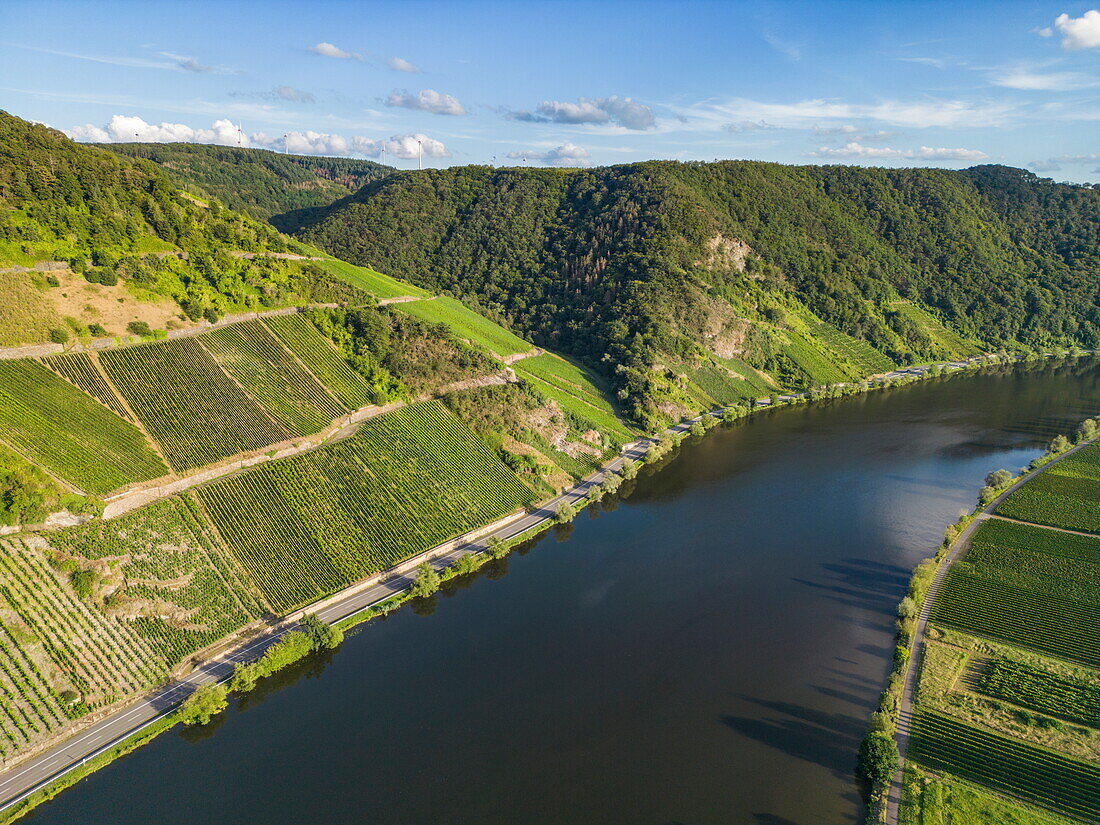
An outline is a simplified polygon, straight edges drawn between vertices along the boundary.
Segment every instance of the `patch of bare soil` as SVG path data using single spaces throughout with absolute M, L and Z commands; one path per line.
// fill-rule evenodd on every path
M 152 329 L 163 329 L 182 325 L 179 306 L 172 300 L 146 292 L 141 293 L 122 280 L 114 286 L 90 283 L 84 277 L 68 270 L 52 272 L 61 284 L 42 293 L 57 315 L 75 319 L 85 326 L 95 322 L 104 327 L 111 336 L 127 335 L 126 326 L 133 321 L 145 321 Z

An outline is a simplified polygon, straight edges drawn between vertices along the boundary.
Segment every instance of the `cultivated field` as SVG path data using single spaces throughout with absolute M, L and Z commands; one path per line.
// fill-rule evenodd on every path
M 445 323 L 457 337 L 483 347 L 501 357 L 531 351 L 533 345 L 499 325 L 469 309 L 455 299 L 441 296 L 434 299 L 395 304 L 394 308 L 415 316 L 429 323 Z
M 197 488 L 196 493 L 231 550 L 275 611 L 287 612 L 469 529 L 471 525 L 487 523 L 532 501 L 535 495 L 470 431 L 438 402 L 424 402 L 368 420 L 353 438 L 289 460 L 262 465 L 251 471 Z
M 622 443 L 629 441 L 632 437 L 630 430 L 618 419 L 604 386 L 588 373 L 572 363 L 552 354 L 543 354 L 516 362 L 514 368 L 518 376 L 531 383 L 538 392 L 557 402 L 567 414 L 576 419 L 582 430 L 589 424 Z
M 999 515 L 1050 526 L 1087 532 L 1100 533 L 1100 446 L 1089 445 L 1040 474 L 1010 496 L 996 509 Z

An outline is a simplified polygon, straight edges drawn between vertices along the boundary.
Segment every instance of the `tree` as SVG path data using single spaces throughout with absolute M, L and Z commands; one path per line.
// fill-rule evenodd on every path
M 915 617 L 918 613 L 917 605 L 911 597 L 905 596 L 899 605 L 897 613 L 899 618 L 904 619 Z
M 1076 433 L 1076 441 L 1079 443 L 1091 440 L 1100 435 L 1100 423 L 1095 419 L 1090 418 L 1082 422 Z
M 701 421 L 695 421 L 691 426 L 689 431 L 692 437 L 700 437 L 705 434 L 706 430 Z
M 310 639 L 313 650 L 334 649 L 342 643 L 344 635 L 342 630 L 336 628 L 322 620 L 315 614 L 305 614 L 300 623 L 302 630 Z
M 865 737 L 860 746 L 858 756 L 858 770 L 860 775 L 872 782 L 881 784 L 889 782 L 897 772 L 899 765 L 899 756 L 896 742 L 893 737 L 880 730 L 872 730 Z
M 429 563 L 424 562 L 417 569 L 417 574 L 413 581 L 410 590 L 411 595 L 415 598 L 425 598 L 433 594 L 438 591 L 441 583 L 440 576 Z
M 1012 473 L 1005 469 L 999 469 L 987 475 L 985 480 L 985 484 L 990 487 L 997 488 L 1003 487 L 1012 481 L 1013 477 Z
M 487 550 L 492 557 L 498 559 L 503 557 L 507 552 L 508 547 L 501 540 L 498 536 L 490 536 L 486 543 Z
M 255 686 L 258 679 L 261 675 L 260 670 L 257 663 L 252 663 L 238 662 L 234 667 L 233 674 L 228 685 L 228 691 L 236 693 L 243 693 L 251 691 Z
M 562 501 L 557 507 L 555 513 L 555 517 L 558 523 L 566 523 L 570 522 L 575 518 L 577 511 L 575 507 L 567 502 Z
M 1069 449 L 1071 445 L 1068 439 L 1063 435 L 1057 435 L 1050 443 L 1048 447 L 1048 452 L 1055 454 L 1059 454 L 1064 452 Z
M 219 684 L 207 684 L 199 687 L 187 697 L 180 708 L 179 715 L 180 720 L 186 725 L 192 725 L 207 724 L 211 718 L 225 710 L 228 706 L 226 686 Z

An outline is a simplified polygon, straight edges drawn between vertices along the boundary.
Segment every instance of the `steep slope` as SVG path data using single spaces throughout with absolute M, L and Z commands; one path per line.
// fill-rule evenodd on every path
M 1019 170 L 985 166 L 962 172 L 789 166 L 741 161 L 714 163 L 651 162 L 591 170 L 542 170 L 471 167 L 410 173 L 377 182 L 316 215 L 301 231 L 302 238 L 346 259 L 370 265 L 422 285 L 467 296 L 544 345 L 555 346 L 603 370 L 639 421 L 697 406 L 715 393 L 702 389 L 747 379 L 742 363 L 789 387 L 846 379 L 899 362 L 967 355 L 984 348 L 1097 344 L 1100 275 L 1095 252 L 1100 190 L 1051 183 Z
M 178 189 L 155 165 L 74 143 L 60 133 L 0 112 L 0 331 L 0 346 L 92 335 L 121 335 L 135 321 L 156 328 L 186 325 L 204 317 L 210 321 L 230 312 L 349 297 L 355 291 L 308 260 L 309 252 L 265 224 L 256 222 Z
M 185 143 L 160 144 L 150 143 L 126 143 L 122 144 L 103 144 L 104 148 L 128 157 L 147 159 L 165 169 L 173 179 L 196 194 L 214 197 L 230 208 L 259 220 L 267 220 L 284 232 L 299 220 L 293 214 L 328 205 L 351 194 L 362 186 L 396 172 L 393 168 L 367 160 L 282 154 L 268 150 Z

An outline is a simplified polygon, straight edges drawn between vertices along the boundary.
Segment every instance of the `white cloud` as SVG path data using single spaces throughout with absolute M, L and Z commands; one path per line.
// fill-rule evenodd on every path
M 1067 50 L 1082 50 L 1100 47 L 1100 10 L 1093 9 L 1085 12 L 1080 18 L 1072 18 L 1064 12 L 1055 19 L 1054 27 L 1062 34 L 1062 47 Z
M 315 102 L 315 98 L 312 93 L 285 85 L 274 87 L 271 94 L 279 99 L 294 102 Z
M 533 150 L 508 152 L 508 157 L 512 159 L 521 159 L 538 160 L 549 166 L 562 167 L 581 167 L 590 165 L 590 155 L 587 150 L 570 142 L 561 145 L 546 151 Z
M 216 120 L 209 129 L 196 129 L 184 124 L 163 122 L 159 124 L 151 124 L 136 116 L 114 115 L 108 124 L 102 127 L 88 124 L 63 131 L 73 140 L 117 143 L 134 142 L 173 142 L 208 143 L 226 145 L 250 145 L 247 136 L 239 134 L 237 125 L 226 119 Z
M 1093 153 L 1073 155 L 1065 155 L 1049 158 L 1045 160 L 1031 161 L 1027 167 L 1037 172 L 1043 172 L 1060 171 L 1063 163 L 1068 165 L 1091 163 L 1100 160 L 1100 152 L 1097 153 Z
M 422 73 L 421 69 L 407 60 L 399 57 L 392 57 L 386 60 L 388 67 L 394 70 L 410 73 Z
M 643 130 L 653 128 L 657 123 L 651 108 L 628 97 L 613 96 L 598 99 L 580 98 L 576 103 L 561 101 L 544 101 L 537 106 L 535 112 L 527 111 L 512 112 L 508 115 L 511 119 L 530 122 L 549 122 L 569 124 L 600 124 L 613 123 L 628 129 Z
M 1007 70 L 991 76 L 991 82 L 996 85 L 1014 89 L 1044 91 L 1066 91 L 1090 88 L 1100 86 L 1100 79 L 1078 72 L 1039 72 L 1021 67 Z
M 941 59 L 928 57 L 919 57 L 897 57 L 896 60 L 903 62 L 907 62 L 931 66 L 938 69 L 944 69 L 948 65 L 946 61 Z
M 841 147 L 819 147 L 815 152 L 810 152 L 808 156 L 822 158 L 877 159 L 953 160 L 974 161 L 988 158 L 987 154 L 979 150 L 956 148 L 936 148 L 923 146 L 915 150 L 902 150 L 885 147 L 869 147 L 853 140 Z
M 418 141 L 420 141 L 424 158 L 442 158 L 451 157 L 451 153 L 443 143 L 423 134 L 396 135 L 384 140 L 377 140 L 358 135 L 348 138 L 341 135 L 306 130 L 289 132 L 284 136 L 270 136 L 263 132 L 252 135 L 253 142 L 263 147 L 287 151 L 294 154 L 380 157 L 384 149 L 388 158 L 418 159 Z
M 796 61 L 800 60 L 801 56 L 801 48 L 796 44 L 778 37 L 772 32 L 768 31 L 763 33 L 763 38 L 767 44 L 777 51 Z
M 746 120 L 742 121 L 728 123 L 723 126 L 724 131 L 735 133 L 743 133 L 757 131 L 762 131 L 775 130 L 781 128 L 764 120 L 755 121 Z
M 308 48 L 309 51 L 322 56 L 340 59 L 351 59 L 359 61 L 363 60 L 362 54 L 348 52 L 328 42 L 320 42 Z
M 385 102 L 387 106 L 404 108 L 429 112 L 434 114 L 447 115 L 466 115 L 466 110 L 458 99 L 448 94 L 444 94 L 430 89 L 425 89 L 415 95 L 403 90 L 394 90 L 388 97 Z
M 677 110 L 682 114 L 710 123 L 712 128 L 722 128 L 726 122 L 744 120 L 754 121 L 761 120 L 786 128 L 810 128 L 824 121 L 848 121 L 869 120 L 909 128 L 961 128 L 998 126 L 1006 124 L 1017 111 L 1015 105 L 1005 102 L 974 102 L 959 100 L 884 101 L 871 104 L 848 103 L 840 100 L 812 99 L 788 103 L 779 103 L 740 98 L 735 98 L 724 102 L 708 102 Z
M 1036 172 L 1046 172 L 1061 171 L 1062 167 L 1053 159 L 1045 161 L 1033 161 L 1028 164 L 1029 168 Z
M 856 126 L 849 124 L 842 124 L 831 126 L 816 124 L 811 128 L 814 134 L 820 136 L 847 135 L 855 135 L 859 130 Z

